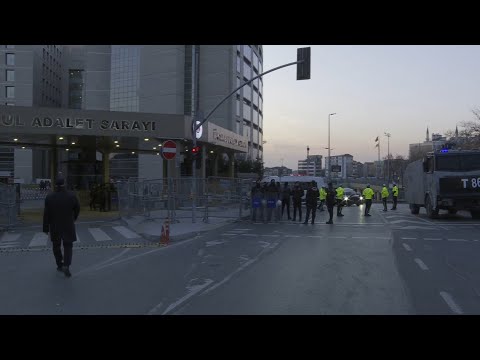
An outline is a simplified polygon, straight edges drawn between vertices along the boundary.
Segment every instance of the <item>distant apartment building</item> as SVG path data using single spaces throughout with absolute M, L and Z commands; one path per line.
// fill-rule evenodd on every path
M 423 157 L 429 152 L 437 150 L 442 148 L 442 147 L 447 141 L 446 137 L 441 135 L 442 134 L 437 134 L 433 133 L 430 141 L 428 128 L 427 127 L 426 137 L 425 141 L 421 143 L 409 144 L 409 159 L 418 159 Z
M 293 174 L 293 170 L 286 167 L 273 167 L 269 168 L 265 168 L 264 171 L 264 176 L 289 176 Z
M 356 178 L 364 176 L 363 175 L 364 170 L 364 165 L 360 162 L 356 161 L 352 161 L 352 177 Z
M 345 179 L 352 176 L 353 172 L 353 156 L 349 154 L 344 154 L 342 155 L 331 156 L 331 162 L 327 156 L 326 158 L 325 165 L 325 176 L 335 179 L 336 178 Z M 331 175 L 329 177 L 330 170 L 339 170 L 337 171 L 331 171 Z M 328 165 L 330 162 L 330 169 L 328 169 Z
M 322 163 L 322 155 L 309 155 L 308 154 L 307 159 L 298 161 L 298 174 L 302 175 L 311 176 L 323 176 Z

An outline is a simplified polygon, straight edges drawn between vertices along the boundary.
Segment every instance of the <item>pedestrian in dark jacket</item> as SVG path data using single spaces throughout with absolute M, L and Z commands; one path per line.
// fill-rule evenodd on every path
M 312 217 L 311 224 L 314 224 L 314 222 L 316 215 L 316 211 L 318 203 L 318 199 L 320 194 L 315 181 L 312 181 L 310 187 L 307 191 L 306 196 L 306 205 L 307 209 L 306 218 L 304 222 L 304 224 L 308 224 L 308 220 L 310 215 L 310 211 L 312 213 Z
M 329 214 L 329 221 L 326 222 L 326 224 L 333 224 L 333 209 L 336 202 L 336 192 L 334 188 L 333 187 L 333 183 L 329 181 L 328 185 L 326 197 L 326 204 Z
M 77 241 L 75 226 L 74 222 L 77 220 L 80 210 L 79 202 L 75 194 L 65 189 L 65 180 L 60 176 L 56 181 L 56 186 L 55 191 L 47 195 L 45 199 L 45 205 L 43 217 L 43 232 L 50 235 L 58 271 L 63 271 L 66 277 L 72 276 L 69 269 L 72 259 L 72 252 L 73 242 Z M 64 255 L 61 250 L 62 241 L 63 242 Z
M 252 210 L 252 221 L 256 221 L 257 213 L 260 208 L 261 210 L 262 203 L 263 193 L 260 181 L 256 181 L 255 187 L 254 185 L 251 190 Z
M 299 221 L 301 221 L 302 215 L 301 205 L 302 199 L 304 196 L 304 191 L 301 187 L 299 182 L 296 182 L 294 187 L 292 191 L 293 205 L 293 221 L 296 221 L 296 213 L 298 208 L 299 217 Z
M 288 220 L 290 220 L 291 219 L 290 214 L 290 202 L 291 192 L 292 192 L 288 183 L 286 182 L 285 181 L 284 186 L 282 192 L 282 219 L 285 207 L 286 205 Z
M 267 201 L 267 221 L 270 222 L 272 217 L 272 212 L 276 210 L 277 204 L 278 199 L 279 201 L 279 193 L 275 180 L 272 179 L 270 183 L 267 188 L 267 195 L 266 193 Z

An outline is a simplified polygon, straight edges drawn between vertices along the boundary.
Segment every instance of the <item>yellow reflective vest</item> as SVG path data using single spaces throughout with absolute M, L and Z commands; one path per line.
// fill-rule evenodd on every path
M 393 195 L 394 197 L 398 197 L 398 191 L 399 191 L 397 186 L 395 185 L 393 188 Z
M 326 199 L 326 192 L 324 188 L 320 188 L 320 193 L 319 198 L 321 201 Z
M 385 187 L 383 187 L 381 193 L 382 199 L 384 198 L 388 198 L 389 194 L 389 192 L 387 188 Z
M 374 194 L 374 191 L 370 188 L 365 188 L 363 191 L 362 195 L 363 195 L 366 200 L 371 200 Z
M 341 186 L 336 189 L 336 195 L 337 199 L 343 200 L 344 194 L 344 190 Z

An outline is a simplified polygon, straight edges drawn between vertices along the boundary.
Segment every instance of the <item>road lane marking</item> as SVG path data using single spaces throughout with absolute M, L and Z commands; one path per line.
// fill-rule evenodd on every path
M 140 235 L 123 226 L 113 226 L 115 227 L 111 227 L 118 232 L 126 238 L 131 239 L 136 238 L 140 238 Z
M 462 239 L 446 239 L 449 241 L 460 241 L 467 242 L 470 240 Z
M 346 239 L 346 236 L 331 236 L 328 238 L 333 238 Z
M 424 240 L 431 240 L 440 241 L 443 239 L 439 238 L 424 238 Z
M 306 237 L 317 238 L 321 238 L 324 236 L 320 235 L 310 235 Z
M 455 302 L 450 294 L 446 292 L 442 291 L 441 290 L 440 295 L 447 304 L 454 314 L 463 314 L 463 312 L 459 305 Z
M 4 233 L 0 241 L 0 243 L 13 242 L 18 240 L 18 238 L 23 234 L 19 233 Z
M 215 241 L 208 241 L 205 243 L 207 247 L 213 246 L 215 245 L 219 245 L 225 243 L 225 241 L 219 241 L 213 240 Z
M 258 237 L 257 236 L 259 235 L 255 234 L 242 234 L 242 236 Z
M 223 233 L 220 235 L 225 236 L 235 236 L 240 234 L 232 233 L 234 234 L 230 233 Z
M 292 238 L 298 238 L 301 236 L 295 235 L 285 235 L 285 237 Z
M 270 247 L 263 249 L 256 257 L 250 260 L 249 260 L 243 264 L 238 268 L 227 276 L 222 280 L 213 286 L 204 291 L 201 295 L 202 296 L 203 296 L 225 283 L 229 280 L 237 273 L 241 271 L 258 260 L 262 255 L 263 253 L 267 251 Z M 275 246 L 279 244 L 277 243 L 273 243 L 276 244 Z
M 42 232 L 36 232 L 32 240 L 29 245 L 29 247 L 41 246 L 45 246 L 47 245 L 48 235 Z
M 263 234 L 259 236 L 266 237 L 278 237 L 281 235 L 267 234 Z
M 250 231 L 254 229 L 243 229 L 237 228 L 232 230 L 239 231 Z
M 360 236 L 358 237 L 352 237 L 352 239 L 368 239 L 369 237 Z
M 425 270 L 429 270 L 429 269 L 421 259 L 417 258 L 414 259 L 414 260 L 422 270 L 427 271 Z
M 112 240 L 104 231 L 99 228 L 88 228 L 88 230 L 93 237 L 94 237 L 95 241 L 105 241 Z
M 402 244 L 404 248 L 408 251 L 412 251 L 411 247 L 407 244 L 404 243 Z
M 400 238 L 403 240 L 415 240 L 418 238 L 405 237 Z
M 206 279 L 204 284 L 189 287 L 186 289 L 190 292 L 175 302 L 169 305 L 166 310 L 161 315 L 165 315 L 172 310 L 180 305 L 191 297 L 193 296 L 207 287 L 214 281 L 210 279 Z M 160 303 L 153 308 L 146 314 L 151 315 L 152 315 L 156 313 L 160 307 L 162 303 Z

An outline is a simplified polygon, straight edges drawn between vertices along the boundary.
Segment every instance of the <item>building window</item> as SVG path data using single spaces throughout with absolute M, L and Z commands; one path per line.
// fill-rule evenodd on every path
M 11 82 L 15 81 L 15 71 L 13 70 L 6 70 L 6 81 L 11 81 Z
M 11 53 L 7 53 L 6 56 L 6 65 L 10 65 L 11 66 L 15 65 L 15 54 Z
M 237 98 L 236 100 L 236 115 L 239 116 L 240 116 L 240 102 Z
M 6 86 L 6 98 L 14 98 L 15 96 L 15 87 L 13 86 Z

